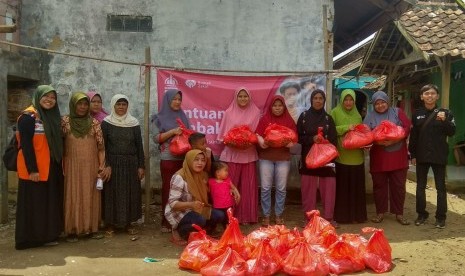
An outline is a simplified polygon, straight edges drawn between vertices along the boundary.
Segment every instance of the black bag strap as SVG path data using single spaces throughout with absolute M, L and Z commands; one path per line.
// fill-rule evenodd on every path
M 424 132 L 424 130 L 429 122 L 431 122 L 432 119 L 437 116 L 438 110 L 439 109 L 435 109 L 428 117 L 427 119 L 422 125 L 420 129 L 420 134 Z
M 19 142 L 17 138 L 17 127 L 15 126 L 12 127 L 13 131 L 13 135 L 10 141 L 10 144 L 15 146 L 15 148 L 19 149 L 17 150 L 21 149 L 20 143 Z

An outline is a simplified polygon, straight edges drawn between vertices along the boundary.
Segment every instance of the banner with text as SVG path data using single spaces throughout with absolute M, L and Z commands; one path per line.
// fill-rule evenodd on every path
M 180 89 L 183 93 L 182 108 L 191 122 L 191 128 L 198 132 L 206 134 L 207 144 L 213 151 L 215 155 L 219 155 L 224 146 L 217 139 L 217 134 L 224 112 L 233 100 L 234 94 L 239 88 L 245 88 L 250 92 L 252 100 L 263 111 L 274 94 L 281 94 L 285 98 L 287 106 L 295 121 L 302 111 L 310 108 L 310 94 L 315 88 L 323 89 L 325 82 L 325 75 L 314 75 L 302 77 L 286 76 L 235 76 L 204 74 L 169 70 L 157 69 L 158 104 L 162 103 L 164 92 L 170 89 Z

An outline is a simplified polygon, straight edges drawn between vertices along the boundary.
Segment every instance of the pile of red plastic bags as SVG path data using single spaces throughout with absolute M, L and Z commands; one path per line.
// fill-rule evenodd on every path
M 319 211 L 315 210 L 308 213 L 309 222 L 301 232 L 296 228 L 291 230 L 282 225 L 278 225 L 260 228 L 245 236 L 241 232 L 237 219 L 233 217 L 231 211 L 228 211 L 230 222 L 219 241 L 208 236 L 205 231 L 198 227 L 199 232 L 191 233 L 188 243 L 180 257 L 179 268 L 197 271 L 204 275 L 272 275 L 279 272 L 283 272 L 292 275 L 323 275 L 351 273 L 361 271 L 368 268 L 377 273 L 391 271 L 392 265 L 391 248 L 383 230 L 369 227 L 363 228 L 360 234 L 354 234 L 346 233 L 338 235 L 334 227 L 327 221 L 320 217 Z

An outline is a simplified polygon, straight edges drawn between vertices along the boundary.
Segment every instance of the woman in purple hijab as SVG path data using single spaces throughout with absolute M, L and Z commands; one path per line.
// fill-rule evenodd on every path
M 86 93 L 90 100 L 90 112 L 92 117 L 96 119 L 100 122 L 102 122 L 105 117 L 109 115 L 103 108 L 102 101 L 102 99 L 100 93 L 94 91 L 90 91 Z

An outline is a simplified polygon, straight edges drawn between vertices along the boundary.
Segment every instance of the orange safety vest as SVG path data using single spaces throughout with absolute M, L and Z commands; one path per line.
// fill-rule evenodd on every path
M 36 159 L 39 176 L 40 181 L 48 181 L 50 162 L 50 152 L 47 139 L 44 130 L 43 122 L 40 120 L 39 115 L 36 109 L 31 105 L 23 111 L 23 114 L 29 115 L 35 119 L 35 129 L 33 139 L 32 141 Z M 17 168 L 18 178 L 25 180 L 29 180 L 29 174 L 31 173 L 27 169 L 23 153 L 22 148 L 19 149 L 17 160 Z M 20 144 L 20 137 L 19 132 L 16 133 L 19 144 Z

